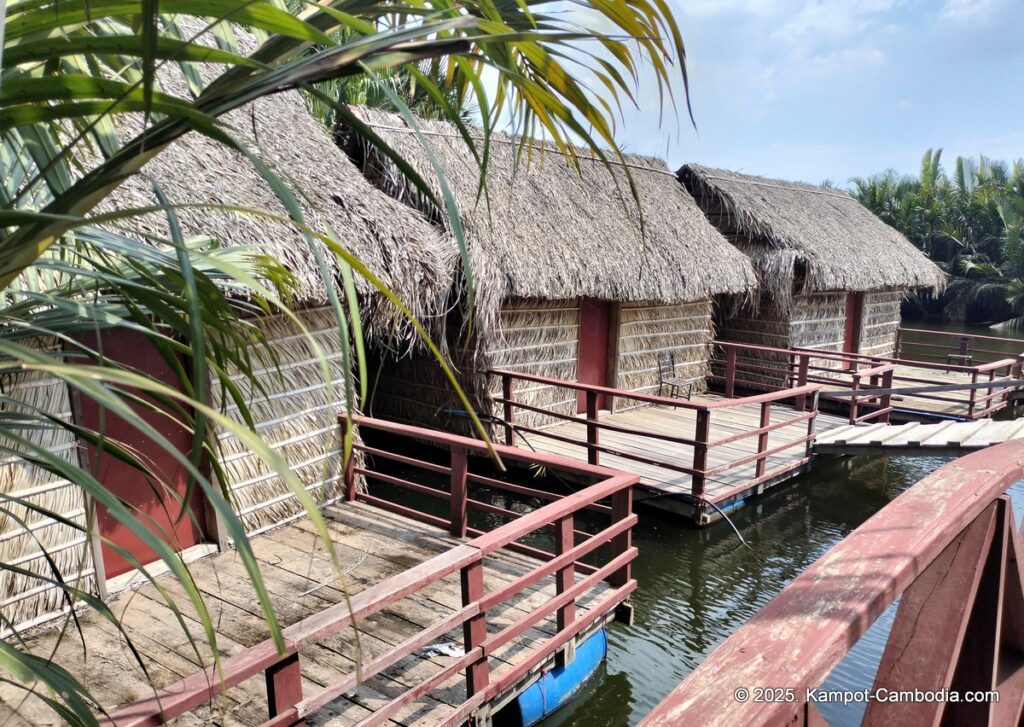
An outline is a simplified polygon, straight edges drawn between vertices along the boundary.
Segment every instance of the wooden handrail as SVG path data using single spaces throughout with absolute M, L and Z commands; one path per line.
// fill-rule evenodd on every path
M 1017 344 L 1024 347 L 1024 340 L 1016 338 L 981 335 L 970 333 L 963 333 L 955 331 L 949 331 L 911 328 L 901 326 L 897 330 L 903 333 L 921 333 L 936 336 L 948 335 L 946 336 L 969 337 L 978 340 L 1000 341 L 1001 342 Z
M 719 401 L 706 400 L 686 401 L 531 374 L 498 369 L 488 373 L 501 377 L 502 396 L 493 400 L 502 407 L 506 432 L 511 429 L 585 447 L 589 464 L 598 465 L 602 452 L 628 460 L 652 464 L 668 470 L 691 475 L 690 494 L 695 501 L 705 500 L 707 477 L 754 462 L 754 481 L 764 478 L 768 458 L 774 454 L 795 447 L 808 448 L 813 435 L 820 384 L 808 383 L 772 392 Z M 597 404 L 599 395 L 685 409 L 695 412 L 694 437 L 669 436 L 602 422 Z M 537 406 L 515 401 L 513 380 L 522 380 L 586 393 L 584 417 L 549 411 Z M 691 467 L 682 466 L 677 458 L 671 460 L 626 452 L 602 445 L 599 438 L 602 430 L 633 435 L 642 439 L 654 439 L 692 447 Z M 744 406 L 758 406 L 761 411 L 760 426 L 711 441 L 712 413 Z M 510 425 L 510 419 L 517 408 L 585 426 L 586 440 L 582 441 L 564 433 L 549 432 L 520 424 Z M 708 457 L 711 449 L 747 438 L 757 438 L 756 451 L 749 456 L 733 454 L 731 461 L 710 467 Z M 808 421 L 808 435 L 769 448 L 769 432 Z M 802 414 L 782 422 L 771 423 L 772 404 L 793 399 Z M 814 402 L 808 410 L 807 398 Z
M 468 712 L 512 686 L 507 673 L 493 683 L 489 677 L 488 655 L 498 646 L 528 629 L 525 619 L 488 634 L 485 612 L 554 573 L 557 597 L 535 611 L 531 618 L 557 611 L 558 630 L 525 662 L 531 669 L 560 649 L 571 648 L 572 639 L 636 589 L 629 569 L 637 553 L 631 542 L 631 529 L 637 521 L 632 511 L 632 489 L 639 477 L 548 455 L 526 455 L 521 449 L 503 452 L 509 459 L 536 461 L 557 469 L 587 474 L 599 481 L 574 493 L 555 500 L 354 595 L 348 602 L 337 604 L 284 628 L 281 651 L 270 638 L 165 688 L 155 695 L 116 711 L 101 723 L 121 727 L 160 724 L 210 701 L 228 689 L 264 672 L 267 678 L 269 719 L 266 725 L 291 725 L 357 685 L 356 675 L 345 675 L 310 697 L 303 698 L 299 665 L 301 651 L 362 622 L 385 608 L 454 573 L 461 573 L 463 603 L 460 609 L 363 666 L 362 679 L 372 677 L 459 625 L 464 626 L 466 655 L 376 710 L 371 718 L 376 724 L 464 668 L 467 673 L 467 701 L 459 708 Z M 417 439 L 446 444 L 454 454 L 449 471 L 454 489 L 451 495 L 453 528 L 474 532 L 465 526 L 467 452 L 486 454 L 489 448 L 477 440 L 356 416 L 355 424 Z M 528 571 L 496 593 L 486 594 L 483 579 L 486 557 L 503 547 L 543 557 Z M 578 533 L 571 527 L 576 513 L 596 506 L 603 500 L 610 500 L 609 525 L 577 545 L 573 542 Z M 519 545 L 518 541 L 553 524 L 559 524 L 559 541 L 554 555 Z M 576 613 L 575 601 L 603 579 L 615 589 L 586 612 Z M 608 544 L 607 562 L 599 568 L 581 563 L 579 559 Z M 355 498 L 377 503 L 378 499 L 357 493 Z M 580 582 L 571 576 L 576 570 L 587 575 Z
M 572 381 L 558 379 L 532 374 L 501 369 L 492 369 L 487 373 L 497 376 L 545 384 L 556 387 L 633 400 L 646 403 L 702 411 L 710 411 L 718 409 L 726 409 L 747 404 L 759 404 L 766 401 L 779 401 L 797 396 L 810 394 L 821 389 L 821 385 L 811 384 L 784 389 L 779 391 L 727 400 L 690 400 L 670 398 Z M 498 403 L 504 403 L 504 398 L 498 399 Z
M 644 727 L 695 724 L 716 726 L 785 724 L 804 725 L 823 723 L 807 690 L 817 688 L 869 627 L 902 593 L 902 599 L 875 684 L 875 688 L 957 688 L 958 662 L 979 689 L 996 689 L 994 678 L 1010 685 L 1023 674 L 994 670 L 990 636 L 963 636 L 974 607 L 988 609 L 980 615 L 997 635 L 1003 618 L 1015 634 L 1021 625 L 1021 549 L 1016 525 L 1003 492 L 1024 474 L 1024 441 L 1012 441 L 965 456 L 944 466 L 904 492 L 814 563 L 723 643 L 640 723 Z M 868 706 L 867 724 L 905 724 L 907 712 L 877 702 Z M 1016 723 L 1024 693 L 1010 688 L 1004 694 L 1007 720 Z M 934 713 L 913 712 L 917 723 L 937 724 L 945 705 L 929 706 L 917 702 L 908 708 L 940 710 Z M 951 724 L 986 724 L 981 712 L 952 718 Z M 1005 640 L 993 650 L 997 660 L 1002 650 L 1017 648 Z M 760 689 L 779 689 L 766 700 Z M 1016 650 L 1005 661 L 1018 658 Z

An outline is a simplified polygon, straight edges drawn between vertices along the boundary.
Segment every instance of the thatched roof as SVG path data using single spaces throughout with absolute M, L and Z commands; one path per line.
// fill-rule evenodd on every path
M 881 289 L 943 288 L 946 275 L 898 231 L 889 226 L 843 191 L 747 175 L 691 164 L 679 169 L 679 177 L 718 228 L 754 260 L 764 286 L 780 299 L 787 300 L 796 280 L 804 291 L 861 291 Z
M 492 134 L 486 177 L 487 198 L 478 197 L 479 166 L 456 127 L 446 122 L 420 120 L 421 129 L 433 149 L 428 153 L 401 117 L 370 109 L 355 109 L 377 134 L 411 164 L 433 189 L 438 199 L 443 199 L 429 153 L 434 154 L 454 195 L 466 233 L 469 261 L 484 310 L 493 313 L 501 300 L 512 298 L 567 299 L 590 297 L 621 301 L 679 302 L 697 300 L 719 293 L 749 291 L 757 280 L 750 265 L 711 225 L 661 160 L 637 156 L 625 157 L 643 205 L 643 225 L 621 164 L 614 174 L 588 152 L 579 149 L 579 172 L 551 145 L 533 142 L 519 155 L 519 141 L 502 134 Z M 445 223 L 448 217 L 430 206 L 391 161 L 356 137 L 348 145 L 351 155 L 359 155 L 366 175 L 383 189 Z M 474 130 L 481 150 L 482 133 Z
M 222 118 L 232 134 L 292 187 L 307 225 L 321 234 L 335 233 L 337 240 L 394 290 L 418 316 L 428 318 L 443 311 L 457 254 L 445 234 L 416 211 L 389 197 L 371 185 L 334 142 L 330 132 L 308 113 L 298 92 L 286 92 L 256 101 Z M 198 133 L 188 133 L 144 166 L 142 173 L 156 180 L 172 203 L 235 205 L 258 209 L 286 218 L 288 212 L 251 162 L 242 155 Z M 314 306 L 327 302 L 325 283 L 315 256 L 302 232 L 289 224 L 233 212 L 186 208 L 179 212 L 185 236 L 208 235 L 226 245 L 250 247 L 283 263 L 297 277 L 299 304 Z M 148 180 L 137 176 L 127 181 L 103 204 L 102 209 L 151 206 L 158 203 Z M 356 274 L 357 287 L 363 295 L 364 313 L 384 329 L 396 312 Z M 135 226 L 167 238 L 165 216 L 153 214 Z M 179 72 L 165 68 L 160 83 L 180 94 L 188 93 Z M 339 263 L 333 253 L 318 243 L 336 281 Z M 128 122 L 124 131 L 131 134 L 137 119 Z M 204 75 L 212 75 L 213 68 L 204 67 Z

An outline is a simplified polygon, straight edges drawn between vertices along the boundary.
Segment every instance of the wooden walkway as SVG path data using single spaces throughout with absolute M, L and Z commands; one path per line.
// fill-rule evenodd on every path
M 290 625 L 344 601 L 346 587 L 351 595 L 393 577 L 462 543 L 437 528 L 360 503 L 347 503 L 327 510 L 332 539 L 343 564 L 347 583 L 342 583 L 308 521 L 298 521 L 254 538 L 253 547 L 281 625 Z M 153 696 L 154 690 L 176 682 L 211 663 L 211 651 L 191 605 L 174 577 L 162 576 L 158 583 L 175 596 L 196 648 L 151 583 L 109 600 L 146 667 L 145 675 L 116 628 L 91 610 L 80 617 L 86 650 L 70 622 L 64 635 L 54 626 L 36 629 L 26 641 L 36 655 L 53 655 L 92 691 L 107 710 Z M 211 615 L 216 631 L 216 645 L 222 656 L 231 656 L 265 640 L 270 635 L 237 551 L 231 550 L 198 561 L 189 566 Z M 462 657 L 463 633 L 461 627 L 431 641 L 437 648 L 422 648 L 333 702 L 308 719 L 309 724 L 349 725 L 361 722 L 384 704 Z M 382 610 L 360 624 L 359 640 L 364 665 L 461 609 L 459 571 Z M 213 703 L 176 719 L 175 724 L 257 725 L 267 720 L 266 689 L 262 673 L 227 691 Z M 355 672 L 356 638 L 350 629 L 302 650 L 302 679 L 306 694 Z M 466 679 L 459 671 L 440 686 L 402 709 L 388 723 L 405 725 L 440 724 L 466 701 Z M 487 612 L 487 628 L 490 633 L 517 622 L 555 596 L 555 580 L 550 576 Z M 59 723 L 40 698 L 4 682 L 0 686 L 0 717 L 9 725 L 46 725 Z M 502 665 L 522 664 L 557 629 L 552 616 L 496 650 L 492 668 L 500 676 Z M 486 557 L 485 589 L 489 594 L 538 566 L 538 560 L 502 550 Z M 612 588 L 600 582 L 577 599 L 577 608 L 584 611 Z
M 814 445 L 814 452 L 825 454 L 917 454 L 938 456 L 957 455 L 1015 439 L 1024 439 L 1024 419 L 997 421 L 987 419 L 973 422 L 962 422 L 950 421 L 932 424 L 912 423 L 895 425 L 891 424 L 873 424 L 865 426 L 845 426 L 820 434 Z
M 646 406 L 612 413 L 601 411 L 601 422 L 665 435 L 693 437 L 696 424 L 696 412 L 692 409 Z M 612 431 L 601 433 L 601 445 L 629 454 L 652 457 L 683 467 L 692 466 L 693 449 L 684 445 Z M 640 475 L 640 485 L 660 492 L 690 494 L 691 476 L 662 467 L 602 452 L 600 465 Z M 710 420 L 710 439 L 715 440 L 759 428 L 761 408 L 755 404 L 714 411 Z M 753 462 L 708 478 L 706 496 L 711 500 L 755 478 L 755 464 Z M 755 436 L 710 449 L 708 464 L 711 468 L 752 455 L 757 451 L 758 442 Z M 539 451 L 585 460 L 587 455 L 585 448 L 534 433 L 524 435 L 532 447 Z M 766 471 L 790 466 L 785 476 L 791 476 L 805 457 L 803 446 L 788 449 L 767 458 Z M 802 423 L 780 427 L 768 434 L 768 448 L 799 438 L 807 427 Z M 547 428 L 543 432 L 586 441 L 586 424 L 571 422 Z M 815 430 L 820 433 L 847 426 L 847 418 L 819 411 Z M 771 423 L 786 421 L 797 413 L 792 407 L 776 406 L 771 411 Z M 725 397 L 707 393 L 701 400 L 720 401 Z M 662 498 L 662 504 L 668 507 L 670 498 Z

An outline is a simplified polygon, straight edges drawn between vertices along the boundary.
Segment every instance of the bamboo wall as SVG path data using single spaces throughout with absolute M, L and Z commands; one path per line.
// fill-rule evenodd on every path
M 490 368 L 499 368 L 575 382 L 577 374 L 579 323 L 579 301 L 545 301 L 526 299 L 505 302 L 501 308 L 501 332 L 487 334 L 486 357 Z M 513 397 L 516 401 L 562 414 L 575 415 L 577 411 L 575 391 L 516 379 L 513 386 Z M 517 423 L 532 427 L 557 423 L 557 419 L 524 410 L 517 410 L 515 414 Z M 497 377 L 490 377 L 488 392 L 492 398 L 501 395 L 501 380 Z M 501 416 L 500 405 L 494 404 L 495 416 Z
M 22 458 L 6 455 L 0 462 L 0 490 L 6 499 L 0 515 L 0 559 L 7 565 L 19 567 L 48 578 L 53 578 L 49 565 L 42 554 L 44 549 L 54 561 L 65 581 L 71 585 L 80 574 L 77 587 L 88 592 L 95 592 L 92 558 L 83 529 L 86 523 L 85 496 L 78 486 L 26 462 Z M 67 606 L 62 591 L 35 578 L 0 569 L 0 609 L 5 631 L 8 623 L 21 627 L 57 614 Z M 24 401 L 41 411 L 70 422 L 72 415 L 67 385 L 48 374 L 29 373 L 12 377 L 5 377 L 1 384 L 12 400 Z M 26 429 L 18 433 L 25 439 L 77 464 L 78 460 L 75 438 L 65 429 Z M 56 513 L 75 525 L 70 525 L 29 510 L 28 503 Z M 25 446 L 9 439 L 3 445 L 27 453 Z M 14 502 L 10 498 L 22 499 L 25 504 Z
M 265 394 L 254 391 L 239 375 L 235 381 L 243 391 L 258 435 L 283 457 L 316 500 L 322 502 L 342 495 L 341 442 L 337 417 L 344 409 L 344 367 L 340 336 L 333 310 L 321 308 L 299 312 L 309 333 L 319 344 L 328 363 L 333 387 L 326 386 L 321 360 L 303 333 L 290 321 L 283 317 L 272 318 L 263 324 L 276 353 L 278 361 L 264 360 L 256 374 L 265 389 Z M 289 487 L 261 457 L 229 430 L 217 434 L 223 463 L 228 477 L 234 502 L 247 531 L 251 533 L 274 525 L 301 512 L 302 508 Z M 237 406 L 228 401 L 225 414 L 242 423 Z
M 500 330 L 481 332 L 479 362 L 456 365 L 460 379 L 476 410 L 500 419 L 504 413 L 494 399 L 501 396 L 501 378 L 484 376 L 487 369 L 503 369 L 575 382 L 577 373 L 580 301 L 546 301 L 522 299 L 504 302 L 500 314 Z M 699 378 L 694 393 L 704 390 L 708 364 L 708 348 L 712 335 L 712 302 L 708 300 L 693 303 L 670 305 L 639 303 L 621 303 L 613 387 L 657 394 L 659 382 L 658 357 L 662 351 L 676 352 L 678 376 Z M 374 416 L 469 434 L 469 419 L 459 413 L 462 409 L 434 359 L 423 353 L 399 359 L 386 355 L 375 358 L 375 386 L 368 412 Z M 576 393 L 572 390 L 515 379 L 512 397 L 518 402 L 564 415 L 577 415 Z M 558 418 L 522 409 L 515 409 L 516 423 L 535 428 L 561 423 Z M 490 426 L 491 434 L 500 438 L 505 430 Z M 616 331 L 610 331 L 610 346 L 615 346 Z M 630 406 L 625 400 L 617 400 L 616 406 Z
M 787 313 L 777 301 L 763 294 L 755 310 L 754 306 L 745 306 L 719 319 L 716 334 L 718 340 L 777 348 L 788 348 L 790 344 L 790 321 Z M 759 371 L 757 367 L 779 368 L 787 364 L 787 357 L 768 353 L 754 353 L 740 352 L 737 357 L 737 365 L 742 368 L 736 377 L 746 382 L 737 385 L 750 388 L 777 387 L 783 382 L 781 377 L 769 372 Z
M 895 350 L 895 341 L 896 331 L 900 324 L 900 308 L 904 293 L 902 290 L 872 291 L 865 295 L 860 344 L 860 353 L 868 356 L 891 357 Z
M 677 377 L 698 379 L 693 390 L 695 394 L 705 389 L 708 370 L 709 344 L 712 337 L 712 304 L 710 299 L 696 302 L 671 305 L 628 303 L 621 304 L 615 385 L 618 388 L 655 395 L 659 393 L 659 356 L 666 352 L 675 353 Z M 630 406 L 630 401 L 619 400 L 617 406 Z
M 790 346 L 838 353 L 843 351 L 845 343 L 846 311 L 847 292 L 843 291 L 802 294 L 794 297 L 790 321 Z M 842 361 L 811 358 L 810 365 L 823 368 L 842 368 Z M 826 372 L 818 371 L 819 376 Z

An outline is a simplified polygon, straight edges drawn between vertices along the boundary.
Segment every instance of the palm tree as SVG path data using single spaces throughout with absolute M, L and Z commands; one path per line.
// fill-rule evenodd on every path
M 588 10 L 567 20 L 556 6 L 530 0 L 496 4 L 486 0 L 436 0 L 380 5 L 340 2 L 308 3 L 296 15 L 274 1 L 176 2 L 172 13 L 162 12 L 159 0 L 110 4 L 84 0 L 9 0 L 0 19 L 0 286 L 3 292 L 0 344 L 0 378 L 43 370 L 141 429 L 146 425 L 129 405 L 141 393 L 167 405 L 200 442 L 211 421 L 232 431 L 269 462 L 300 496 L 304 490 L 284 462 L 253 433 L 206 405 L 208 376 L 217 382 L 229 364 L 252 377 L 251 354 L 261 341 L 242 313 L 284 307 L 285 295 L 268 281 L 286 282 L 284 271 L 243 251 L 198 247 L 177 235 L 140 241 L 116 233 L 119 222 L 147 211 L 166 214 L 173 232 L 175 209 L 157 198 L 152 208 L 87 217 L 107 195 L 185 133 L 202 133 L 243 153 L 275 189 L 297 228 L 358 271 L 360 263 L 326 233 L 305 224 L 293 189 L 232 135 L 219 117 L 262 96 L 298 87 L 358 129 L 343 102 L 353 96 L 334 95 L 320 85 L 345 79 L 346 94 L 376 87 L 414 125 L 410 107 L 422 110 L 428 96 L 441 111 L 476 103 L 485 130 L 511 116 L 526 133 L 547 135 L 571 157 L 569 138 L 581 139 L 602 160 L 614 155 L 615 108 L 634 99 L 638 66 L 648 65 L 665 103 L 686 90 L 682 37 L 668 6 L 655 0 L 583 4 Z M 0 450 L 75 482 L 127 527 L 148 541 L 178 579 L 210 633 L 212 624 L 183 562 L 86 470 L 34 444 L 25 431 L 41 428 L 72 431 L 73 436 L 113 450 L 113 445 L 17 398 L 16 390 L 0 390 Z M 76 341 L 75 331 L 132 326 L 192 362 L 180 372 L 184 393 L 110 362 Z M 37 680 L 48 688 L 50 704 L 62 721 L 95 724 L 84 690 L 55 663 L 0 641 L 4 678 L 27 685 Z M 193 458 L 182 462 L 222 516 L 259 592 L 260 577 L 240 523 L 215 476 L 205 477 Z M 60 587 L 69 604 L 84 603 L 117 622 L 103 602 L 55 569 L 37 578 Z M 0 507 L 14 527 L 27 527 L 17 513 L 33 503 L 8 499 Z M 39 346 L 42 338 L 61 340 L 94 366 Z M 250 304 L 227 299 L 224 288 L 245 285 L 251 292 Z M 280 629 L 266 597 L 262 604 L 271 633 L 280 641 Z M 577 79 L 584 74 L 596 79 L 604 95 L 594 95 Z M 306 497 L 310 516 L 327 539 L 321 516 Z M 114 453 L 142 469 L 147 465 L 121 449 Z M 256 44 L 238 41 L 247 33 L 255 34 Z M 209 447 L 192 457 L 217 457 Z M 477 156 L 486 160 L 487 134 Z M 184 84 L 164 83 L 177 75 Z
M 902 232 L 951 276 L 947 292 L 936 302 L 915 301 L 923 309 L 936 305 L 948 320 L 988 321 L 1020 316 L 1024 310 L 1015 307 L 1017 280 L 1024 272 L 1016 238 L 1017 211 L 1024 187 L 1024 164 L 1017 162 L 1011 166 L 981 156 L 976 159 L 956 158 L 951 176 L 946 175 L 941 166 L 941 150 L 925 152 L 918 177 L 902 176 L 891 171 L 865 179 L 852 179 L 856 197 L 885 221 Z

